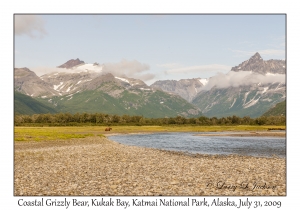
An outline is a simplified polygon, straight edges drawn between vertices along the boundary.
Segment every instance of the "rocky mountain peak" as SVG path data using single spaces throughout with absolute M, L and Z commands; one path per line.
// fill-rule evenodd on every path
M 42 95 L 55 95 L 57 92 L 53 89 L 51 85 L 44 81 L 39 77 L 32 71 L 25 67 L 26 68 L 15 68 L 14 71 L 14 88 L 15 90 L 30 96 L 34 97 Z
M 249 61 L 262 60 L 262 58 L 258 52 L 256 52 L 249 60 Z
M 21 77 L 30 76 L 28 75 L 32 76 L 36 76 L 36 74 L 32 71 L 30 70 L 26 67 L 22 68 L 14 68 L 14 72 L 15 78 L 17 77 Z
M 15 68 L 15 70 L 22 70 L 30 72 L 32 71 L 30 70 L 26 67 L 22 67 L 24 68 Z
M 67 69 L 71 68 L 80 64 L 84 64 L 85 63 L 84 61 L 80 61 L 80 60 L 78 57 L 75 61 L 75 59 L 72 59 L 63 64 L 57 67 L 60 68 L 67 68 Z
M 257 52 L 248 60 L 245 61 L 238 65 L 239 66 L 232 67 L 231 71 L 239 72 L 240 71 L 250 71 L 261 74 L 271 73 L 274 74 L 285 74 L 286 70 L 285 66 L 285 61 L 283 60 L 270 60 L 264 61 L 258 52 Z

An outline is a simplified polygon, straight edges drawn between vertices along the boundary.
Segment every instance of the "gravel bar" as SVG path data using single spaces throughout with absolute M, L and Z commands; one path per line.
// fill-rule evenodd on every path
M 233 155 L 194 155 L 177 152 L 123 145 L 103 137 L 89 137 L 81 139 L 29 142 L 15 142 L 14 161 L 14 196 L 45 196 L 49 195 L 74 196 L 152 196 L 173 196 L 236 195 L 240 196 L 247 195 L 277 195 L 286 196 L 286 159 L 275 157 L 270 158 Z

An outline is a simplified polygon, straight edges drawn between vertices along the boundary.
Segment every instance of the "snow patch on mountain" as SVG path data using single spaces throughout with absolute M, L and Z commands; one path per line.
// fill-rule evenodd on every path
M 54 90 L 58 90 L 58 88 L 64 83 L 62 82 L 61 81 L 59 85 L 53 85 Z
M 254 105 L 259 101 L 260 97 L 259 98 L 258 97 L 255 101 L 254 98 L 250 100 L 250 101 L 243 105 L 244 108 L 248 108 Z
M 152 89 L 146 88 L 140 88 L 138 89 L 145 90 L 150 90 Z
M 268 87 L 264 87 L 264 90 L 261 92 L 264 93 L 270 88 Z
M 229 109 L 232 108 L 236 101 L 236 98 L 234 98 L 234 100 L 232 104 L 229 108 Z
M 69 92 L 72 86 L 73 85 L 69 86 L 67 90 L 65 91 L 68 92 Z
M 103 67 L 102 65 L 86 64 L 80 64 L 71 68 L 62 68 L 42 67 L 38 67 L 31 69 L 39 76 L 41 76 L 41 79 L 45 79 L 42 77 L 55 78 L 65 73 L 72 74 L 78 74 L 83 72 L 98 73 L 103 73 Z
M 119 77 L 114 77 L 117 79 L 121 80 L 122 81 L 130 84 L 130 83 L 127 79 Z
M 199 79 L 199 80 L 203 85 L 204 87 L 208 82 L 209 80 L 205 78 L 206 79 Z
M 244 106 L 247 99 L 247 97 L 250 92 L 251 91 L 247 92 L 246 92 L 244 96 L 243 104 Z
M 96 65 L 92 64 L 83 64 L 76 66 L 71 69 L 71 71 L 82 72 L 94 71 L 100 73 L 102 72 L 103 68 L 103 66 Z

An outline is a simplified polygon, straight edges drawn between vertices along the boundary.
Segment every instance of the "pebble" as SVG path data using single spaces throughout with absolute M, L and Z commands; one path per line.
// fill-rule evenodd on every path
M 84 195 L 90 196 L 121 195 L 128 195 L 133 196 L 137 195 L 188 196 L 199 195 L 203 196 L 210 195 L 230 196 L 241 195 L 245 196 L 258 195 L 286 196 L 286 162 L 284 158 L 273 157 L 269 158 L 233 155 L 226 156 L 210 155 L 190 155 L 178 152 L 123 145 L 102 137 L 90 137 L 83 139 L 30 142 L 15 142 L 14 173 L 14 196 L 34 196 L 41 195 L 62 196 L 71 195 L 75 196 Z M 242 183 L 248 184 L 247 190 L 241 187 Z M 254 185 L 259 186 L 253 190 Z

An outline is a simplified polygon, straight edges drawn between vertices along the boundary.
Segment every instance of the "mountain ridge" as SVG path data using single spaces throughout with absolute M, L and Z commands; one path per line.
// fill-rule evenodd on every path
M 80 112 L 87 110 L 90 112 L 102 112 L 112 114 L 111 110 L 115 110 L 115 113 L 122 114 L 129 114 L 133 115 L 147 112 L 151 113 L 149 117 L 153 116 L 158 117 L 169 117 L 178 115 L 188 117 L 199 116 L 203 114 L 213 117 L 226 116 L 232 115 L 257 117 L 261 115 L 277 103 L 286 99 L 286 87 L 285 82 L 281 80 L 285 75 L 285 61 L 281 60 L 272 60 L 264 61 L 261 57 L 259 53 L 256 53 L 247 60 L 232 68 L 226 75 L 219 77 L 215 76 L 208 79 L 201 78 L 174 80 L 163 80 L 157 81 L 149 86 L 141 80 L 132 78 L 115 76 L 107 71 L 102 72 L 102 66 L 97 63 L 91 64 L 87 64 L 77 58 L 67 61 L 70 65 L 65 66 L 66 72 L 53 72 L 39 77 L 32 71 L 27 68 L 15 68 L 15 81 L 14 86 L 15 90 L 32 97 L 45 104 L 51 105 L 56 111 L 72 112 L 72 108 Z M 228 86 L 219 87 L 214 85 L 228 80 Z M 234 79 L 239 79 L 238 85 L 232 86 Z M 73 71 L 68 71 L 66 67 L 71 67 Z M 243 84 L 239 81 L 244 81 L 248 83 Z M 155 112 L 160 113 L 156 116 Z M 90 98 L 86 98 L 85 94 Z
M 285 60 L 273 60 L 273 59 L 265 61 L 263 59 L 257 51 L 253 56 L 250 57 L 250 59 L 243 62 L 237 66 L 233 67 L 232 67 L 231 71 L 236 71 L 234 72 L 243 71 L 250 71 L 255 72 L 261 74 L 265 74 L 269 73 L 274 74 L 285 74 L 286 72 L 286 67 L 285 69 L 286 64 Z
M 85 62 L 80 60 L 79 58 L 75 59 L 71 59 L 66 62 L 63 64 L 57 67 L 60 68 L 65 68 L 69 69 L 79 65 L 82 64 L 86 63 Z
M 25 74 L 26 82 L 33 88 L 26 91 L 16 86 L 22 78 L 18 78 L 21 74 L 15 74 L 15 89 L 28 95 L 33 97 L 43 104 L 51 106 L 58 112 L 88 112 L 93 113 L 100 112 L 110 114 L 117 114 L 142 115 L 148 117 L 174 117 L 179 115 L 186 117 L 202 116 L 200 109 L 176 95 L 153 89 L 141 80 L 125 77 L 117 77 L 110 73 L 104 73 L 92 71 L 66 72 L 54 72 L 37 77 L 34 72 L 27 69 L 23 71 L 31 75 L 31 77 Z M 36 92 L 35 85 L 37 80 L 52 90 L 51 94 L 45 94 L 44 91 Z
M 195 92 L 195 86 L 191 82 L 186 85 L 188 88 L 178 85 L 179 81 L 175 81 L 165 80 L 157 82 L 152 85 L 164 91 L 169 91 L 182 97 L 201 109 L 204 115 L 211 117 L 220 117 L 233 115 L 257 117 L 261 115 L 270 108 L 286 98 L 286 86 L 284 80 L 286 69 L 284 60 L 272 60 L 264 61 L 258 52 L 256 53 L 247 60 L 232 68 L 227 74 L 223 75 L 210 77 L 209 79 L 198 79 L 202 85 L 197 91 L 197 94 L 193 95 L 188 93 L 187 89 L 191 89 Z

